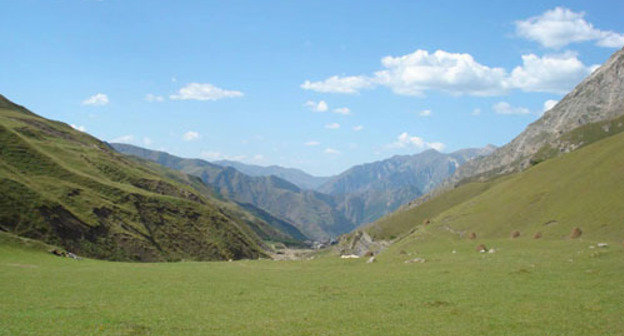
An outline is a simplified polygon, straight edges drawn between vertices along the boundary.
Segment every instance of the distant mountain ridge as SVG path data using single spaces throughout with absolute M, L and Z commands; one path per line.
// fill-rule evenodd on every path
M 232 167 L 245 174 L 251 176 L 276 176 L 292 183 L 303 189 L 315 190 L 330 179 L 332 177 L 324 177 L 314 176 L 296 168 L 287 168 L 275 165 L 267 166 L 263 166 L 248 164 L 236 161 L 226 160 L 212 161 L 212 163 L 222 166 Z
M 232 167 L 225 167 L 200 159 L 185 159 L 163 152 L 150 150 L 131 145 L 114 143 L 110 145 L 122 154 L 133 155 L 199 177 L 223 196 L 231 199 L 242 204 L 250 204 L 294 226 L 306 236 L 313 239 L 322 240 L 348 232 L 357 226 L 337 210 L 334 198 L 312 190 L 305 190 L 290 182 L 276 176 L 249 176 Z
M 456 169 L 466 162 L 474 158 L 490 154 L 496 147 L 489 145 L 483 148 L 461 150 L 447 154 L 431 149 L 418 154 L 397 156 L 384 160 L 355 166 L 336 176 L 317 189 L 335 197 L 339 200 L 339 209 L 346 213 L 348 218 L 359 223 L 366 223 L 371 222 L 395 210 L 402 205 L 428 192 L 454 173 Z

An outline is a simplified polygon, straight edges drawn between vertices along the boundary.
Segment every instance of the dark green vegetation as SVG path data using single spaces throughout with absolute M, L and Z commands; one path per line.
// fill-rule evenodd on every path
M 547 160 L 520 173 L 500 177 L 484 182 L 470 182 L 432 198 L 419 206 L 387 216 L 367 228 L 373 236 L 384 239 L 405 234 L 421 227 L 425 219 L 431 219 L 431 227 L 441 231 L 452 231 L 465 236 L 474 231 L 478 237 L 499 238 L 508 236 L 511 231 L 518 230 L 524 235 L 531 236 L 538 232 L 553 239 L 564 239 L 575 226 L 583 230 L 583 235 L 593 239 L 624 240 L 624 208 L 621 203 L 624 198 L 624 134 L 620 133 L 586 145 L 575 151 Z M 603 127 L 588 125 L 562 136 L 563 139 L 600 139 L 595 130 Z
M 154 165 L 151 167 L 117 153 L 106 144 L 65 124 L 44 119 L 0 96 L 0 229 L 9 232 L 59 245 L 81 255 L 114 260 L 140 260 L 149 261 L 191 259 L 202 260 L 253 258 L 264 256 L 262 239 L 282 241 L 294 240 L 291 235 L 281 232 L 233 203 L 215 198 L 214 193 L 198 179 Z
M 114 148 L 122 153 L 153 161 L 166 167 L 199 177 L 207 184 L 211 186 L 222 195 L 236 201 L 245 206 L 252 206 L 263 210 L 268 214 L 294 226 L 306 236 L 316 239 L 323 239 L 349 232 L 356 227 L 355 223 L 348 219 L 339 211 L 335 209 L 337 204 L 333 197 L 311 190 L 304 190 L 285 180 L 275 176 L 248 176 L 231 167 L 224 167 L 199 159 L 185 159 L 168 154 L 164 152 L 154 151 L 126 144 L 111 144 Z
M 375 263 L 367 264 L 362 260 L 343 260 L 331 255 L 308 261 L 280 262 L 276 261 L 196 262 L 139 264 L 58 258 L 38 249 L 24 247 L 19 242 L 0 235 L 0 323 L 0 335 L 377 335 L 619 335 L 624 328 L 623 304 L 624 248 L 617 243 L 602 249 L 588 249 L 596 243 L 590 240 L 532 239 L 525 237 L 484 241 L 498 251 L 494 255 L 474 252 L 475 242 L 448 235 L 438 235 L 436 240 L 404 240 L 382 253 Z M 408 264 L 403 262 L 417 257 L 425 258 L 428 262 Z

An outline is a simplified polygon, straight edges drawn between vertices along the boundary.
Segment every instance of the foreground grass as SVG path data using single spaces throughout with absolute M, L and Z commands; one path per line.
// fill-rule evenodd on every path
M 307 261 L 265 261 L 157 263 L 145 264 L 63 259 L 49 255 L 43 250 L 0 240 L 0 335 L 6 335 L 306 335 L 579 335 L 617 335 L 624 331 L 624 247 L 614 243 L 603 249 L 589 249 L 589 241 L 511 239 L 485 242 L 498 250 L 493 255 L 474 252 L 475 241 L 458 240 L 450 237 L 421 242 L 417 239 L 404 240 L 380 255 L 376 263 L 367 264 L 362 260 L 342 260 L 333 256 Z M 417 257 L 428 259 L 424 264 L 404 264 L 405 260 Z

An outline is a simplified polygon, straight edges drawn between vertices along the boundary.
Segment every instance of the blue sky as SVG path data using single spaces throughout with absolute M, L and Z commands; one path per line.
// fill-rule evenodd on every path
M 355 164 L 379 160 L 398 154 L 413 154 L 432 147 L 447 152 L 463 148 L 506 143 L 543 112 L 546 101 L 554 102 L 624 44 L 624 1 L 516 1 L 317 1 L 313 2 L 293 1 L 16 1 L 2 0 L 0 71 L 0 93 L 46 117 L 66 122 L 107 141 L 122 141 L 183 156 L 209 159 L 232 159 L 263 165 L 275 164 L 300 168 L 317 175 L 335 174 Z

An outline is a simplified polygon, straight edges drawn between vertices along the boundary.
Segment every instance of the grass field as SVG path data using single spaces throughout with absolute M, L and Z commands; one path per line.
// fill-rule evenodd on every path
M 624 333 L 624 247 L 613 242 L 606 248 L 589 249 L 597 242 L 582 240 L 535 240 L 527 238 L 473 241 L 441 235 L 433 239 L 404 239 L 379 255 L 375 263 L 367 264 L 363 259 L 343 260 L 329 254 L 307 261 L 256 261 L 153 263 L 128 263 L 58 258 L 47 253 L 45 247 L 27 246 L 6 235 L 0 235 L 0 335 L 620 335 Z M 480 242 L 497 249 L 495 254 L 477 253 L 474 248 Z M 404 261 L 417 257 L 426 258 L 426 263 L 405 264 Z

